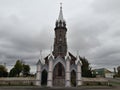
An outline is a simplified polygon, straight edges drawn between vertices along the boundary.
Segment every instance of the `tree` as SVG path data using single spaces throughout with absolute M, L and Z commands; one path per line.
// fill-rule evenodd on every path
M 17 60 L 15 66 L 13 67 L 17 70 L 16 71 L 17 76 L 19 76 L 23 68 L 23 65 L 21 61 L 19 60 Z
M 10 77 L 14 77 L 18 76 L 18 78 L 21 72 L 24 76 L 28 76 L 30 72 L 30 68 L 29 65 L 23 64 L 23 62 L 19 60 L 17 60 L 14 66 L 10 71 L 9 75 Z
M 8 75 L 8 73 L 6 67 L 2 65 L 0 65 L 0 77 L 7 77 Z
M 14 66 L 10 71 L 9 75 L 10 77 L 14 77 L 19 76 L 21 71 L 22 71 L 23 67 L 23 65 L 21 61 L 19 60 L 17 60 Z
M 79 57 L 82 63 L 82 68 L 81 66 L 82 72 L 82 76 L 85 77 L 92 77 L 92 72 L 90 67 L 89 64 L 88 60 L 84 57 Z
M 23 74 L 24 76 L 28 76 L 30 72 L 30 69 L 29 65 L 27 65 L 23 64 Z
M 117 67 L 118 75 L 120 78 L 120 66 Z
M 17 70 L 14 68 L 13 68 L 10 70 L 9 77 L 13 77 L 17 76 Z

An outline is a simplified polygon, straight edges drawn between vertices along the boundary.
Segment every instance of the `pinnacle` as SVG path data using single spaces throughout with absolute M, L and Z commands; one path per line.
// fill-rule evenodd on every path
M 60 3 L 60 10 L 58 20 L 58 21 L 62 20 L 60 21 L 64 21 L 63 16 L 62 7 L 62 3 Z

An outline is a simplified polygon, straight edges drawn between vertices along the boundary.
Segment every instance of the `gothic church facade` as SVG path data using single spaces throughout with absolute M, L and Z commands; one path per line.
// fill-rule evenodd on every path
M 78 56 L 76 57 L 69 52 L 67 48 L 67 39 L 66 34 L 67 32 L 66 23 L 63 17 L 62 7 L 61 5 L 58 19 L 55 24 L 55 26 L 54 33 L 55 31 L 54 46 L 53 51 L 48 56 L 44 58 L 45 62 L 45 64 L 41 63 L 41 61 L 40 59 L 37 63 L 36 81 L 36 85 L 40 86 L 45 85 L 48 87 L 59 86 L 71 87 L 72 86 L 78 86 L 82 85 L 81 70 L 81 63 Z

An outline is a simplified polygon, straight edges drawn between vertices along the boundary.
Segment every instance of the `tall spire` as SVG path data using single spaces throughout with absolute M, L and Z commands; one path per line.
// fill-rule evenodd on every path
M 60 3 L 60 10 L 58 20 L 58 21 L 62 20 L 60 21 L 64 21 L 63 16 L 62 7 L 62 3 Z
M 64 58 L 65 58 L 67 51 L 67 46 L 66 33 L 67 32 L 66 23 L 63 17 L 62 7 L 62 3 L 60 3 L 60 10 L 58 19 L 57 19 L 55 24 L 55 28 L 54 31 L 55 29 L 55 34 L 54 47 L 53 54 L 55 58 L 58 56 L 60 56 Z

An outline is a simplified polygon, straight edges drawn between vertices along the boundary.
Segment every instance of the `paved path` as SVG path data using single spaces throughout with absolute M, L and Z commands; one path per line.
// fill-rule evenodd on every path
M 54 88 L 56 87 L 52 88 L 48 88 L 46 87 L 44 88 L 32 86 L 3 86 L 1 87 L 0 85 L 0 90 L 120 90 L 120 87 L 101 87 L 103 86 L 99 87 L 87 87 L 83 86 L 85 87 L 81 87 L 73 88 L 74 87 L 68 88 L 56 88 L 58 87 Z

